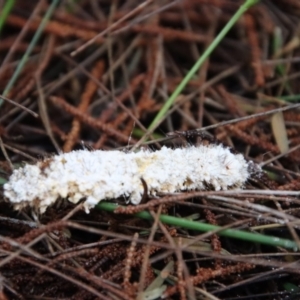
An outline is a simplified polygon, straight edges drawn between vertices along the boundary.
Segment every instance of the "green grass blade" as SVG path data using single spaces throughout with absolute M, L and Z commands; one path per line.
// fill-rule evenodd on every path
M 223 231 L 221 227 L 205 223 L 198 222 L 189 220 L 188 219 L 175 217 L 161 214 L 159 217 L 159 220 L 164 223 L 170 225 L 192 230 L 204 232 L 208 232 L 213 231 L 220 230 L 217 234 L 219 235 L 242 240 L 252 242 L 273 246 L 277 246 L 289 249 L 298 250 L 297 244 L 291 240 L 265 235 L 257 233 L 253 233 L 235 229 L 224 229 Z M 99 209 L 107 211 L 112 212 L 119 206 L 115 204 L 103 201 L 99 203 L 96 207 Z M 135 214 L 134 216 L 140 218 L 150 220 L 154 220 L 149 212 L 144 211 Z
M 238 10 L 229 21 L 222 30 L 217 36 L 199 59 L 176 88 L 172 94 L 156 116 L 152 122 L 149 127 L 149 131 L 153 130 L 160 122 L 166 114 L 170 107 L 172 106 L 176 99 L 191 79 L 218 45 L 233 26 L 244 13 L 252 6 L 256 4 L 260 0 L 247 0 Z
M 5 4 L 1 13 L 0 18 L 0 32 L 1 34 L 4 25 L 6 21 L 6 20 L 14 6 L 15 2 L 15 0 L 7 0 Z
M 3 95 L 3 96 L 7 96 L 8 93 L 18 78 L 24 66 L 28 59 L 28 58 L 39 39 L 46 25 L 54 11 L 55 7 L 61 2 L 58 0 L 53 0 L 43 19 L 40 24 L 23 56 L 15 71 L 7 85 L 4 90 Z M 3 101 L 4 100 L 0 99 L 0 106 L 2 105 Z
M 285 101 L 296 101 L 294 102 L 300 101 L 300 94 L 295 94 L 297 95 L 291 95 L 281 96 L 277 98 L 284 100 Z

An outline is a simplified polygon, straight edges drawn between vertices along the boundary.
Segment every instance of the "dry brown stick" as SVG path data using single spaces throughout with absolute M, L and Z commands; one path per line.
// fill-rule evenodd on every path
M 36 6 L 34 10 L 30 16 L 26 21 L 26 22 L 22 28 L 21 32 L 18 34 L 17 38 L 14 39 L 13 43 L 10 48 L 9 52 L 8 52 L 3 61 L 0 68 L 0 74 L 2 75 L 3 70 L 4 70 L 8 63 L 11 59 L 21 43 L 22 40 L 26 34 L 29 28 L 30 24 L 39 13 L 45 3 L 44 1 L 39 1 Z M 24 52 L 26 51 L 25 49 Z
M 129 140 L 129 137 L 123 134 L 112 127 L 99 121 L 84 113 L 79 110 L 73 106 L 69 104 L 63 99 L 59 97 L 53 96 L 49 97 L 49 98 L 52 102 L 52 103 L 61 108 L 68 113 L 76 117 L 82 121 L 84 123 L 96 129 L 99 129 L 105 132 L 109 135 L 112 136 L 117 137 L 120 141 L 128 143 L 129 142 L 134 144 L 136 141 L 133 139 Z
M 80 103 L 78 106 L 78 110 L 79 110 L 84 113 L 86 112 L 93 96 L 97 90 L 98 86 L 97 83 L 90 79 L 89 79 L 85 87 L 84 93 L 82 94 Z M 70 152 L 74 146 L 78 139 L 80 132 L 81 128 L 81 124 L 79 119 L 78 118 L 74 118 L 70 132 L 68 134 L 67 139 L 63 147 L 63 151 L 66 152 Z M 91 74 L 93 78 L 99 79 L 103 75 L 104 69 L 104 61 L 101 59 L 95 66 L 92 71 Z
M 137 90 L 143 80 L 144 80 L 145 76 L 144 74 L 139 74 L 130 81 L 129 87 L 125 90 L 117 97 L 115 99 L 116 104 L 120 106 L 127 98 Z M 107 120 L 112 116 L 115 111 L 115 107 L 111 107 L 109 108 L 103 112 L 100 118 L 103 120 Z M 130 115 L 125 112 L 119 114 L 118 116 L 112 124 L 116 129 L 122 121 L 124 117 Z M 94 148 L 97 149 L 101 148 L 106 139 L 106 136 L 107 135 L 103 134 L 94 145 Z
M 35 79 L 37 88 L 38 96 L 38 103 L 39 111 L 43 124 L 48 135 L 51 141 L 57 152 L 58 154 L 61 150 L 53 134 L 50 121 L 49 119 L 47 107 L 45 99 L 45 96 L 42 88 L 41 79 L 42 74 L 45 69 L 49 63 L 51 59 L 54 50 L 55 42 L 56 37 L 54 35 L 50 35 L 49 39 L 47 43 L 45 43 L 43 56 L 42 59 L 43 59 L 37 71 L 36 70 Z
M 118 26 L 127 19 L 131 17 L 137 13 L 141 11 L 148 5 L 152 2 L 154 1 L 152 0 L 147 0 L 143 3 L 142 3 L 136 7 L 123 17 L 121 18 L 103 31 L 98 34 L 87 42 L 81 46 L 76 50 L 71 53 L 71 56 L 75 56 L 76 55 L 90 45 L 100 38 L 102 38 L 106 33 L 110 33 L 112 30 Z
M 261 61 L 261 50 L 259 46 L 259 43 L 257 33 L 255 26 L 255 21 L 252 15 L 250 14 L 245 14 L 246 26 L 247 33 L 250 47 L 251 49 L 252 63 L 252 67 L 255 73 L 255 79 L 256 85 L 260 87 L 264 85 L 265 83 L 264 75 L 263 73 Z
M 88 40 L 97 36 L 97 32 L 90 30 L 86 30 L 79 28 L 73 27 L 69 25 L 66 25 L 60 22 L 53 21 L 49 21 L 45 27 L 44 31 L 47 33 L 51 33 L 57 36 L 65 38 L 68 37 L 76 37 L 80 38 L 84 40 Z M 27 23 L 26 19 L 16 15 L 10 15 L 7 19 L 7 23 L 13 26 L 22 28 Z M 34 21 L 29 24 L 29 29 L 32 31 L 36 31 L 39 26 L 42 19 L 37 17 Z M 105 40 L 99 36 L 96 41 L 100 43 Z

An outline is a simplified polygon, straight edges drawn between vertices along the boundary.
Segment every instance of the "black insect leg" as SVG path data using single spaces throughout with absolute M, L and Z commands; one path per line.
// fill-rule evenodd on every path
M 147 202 L 148 196 L 148 187 L 146 181 L 142 178 L 141 177 L 141 181 L 144 189 L 142 198 L 140 202 L 140 204 L 145 203 Z
M 208 141 L 209 143 L 216 144 L 220 144 L 222 143 L 210 134 L 206 132 L 197 130 L 189 130 L 187 131 L 176 131 L 168 133 L 167 132 L 167 136 L 181 137 L 185 138 L 188 142 L 190 142 L 194 139 L 196 138 L 200 138 L 201 141 Z

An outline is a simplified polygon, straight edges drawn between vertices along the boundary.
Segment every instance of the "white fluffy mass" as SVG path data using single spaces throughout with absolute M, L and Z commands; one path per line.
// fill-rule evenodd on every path
M 164 147 L 157 151 L 144 150 L 134 153 L 127 153 L 120 151 L 91 151 L 83 150 L 57 155 L 39 162 L 35 165 L 27 164 L 23 167 L 15 170 L 8 181 L 4 186 L 4 196 L 18 209 L 28 205 L 35 207 L 42 213 L 59 198 L 66 198 L 71 202 L 76 203 L 85 198 L 84 206 L 87 214 L 100 200 L 124 197 L 134 204 L 140 203 L 144 192 L 143 179 L 147 186 L 148 196 L 154 196 L 159 192 L 170 193 L 187 190 L 202 190 L 206 189 L 225 190 L 232 188 L 241 188 L 250 175 L 250 162 L 247 162 L 241 154 L 234 154 L 221 145 L 200 145 L 183 148 L 172 149 Z

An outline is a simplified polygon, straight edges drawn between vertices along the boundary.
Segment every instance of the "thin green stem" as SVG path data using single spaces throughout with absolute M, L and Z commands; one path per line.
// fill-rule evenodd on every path
M 233 26 L 244 13 L 252 6 L 256 4 L 260 0 L 247 0 L 238 10 L 229 21 L 205 51 L 181 82 L 176 88 L 172 94 L 156 116 L 150 125 L 148 129 L 152 130 L 157 127 L 171 106 L 172 106 L 176 99 L 191 79 L 218 45 Z
M 8 0 L 5 4 L 1 13 L 0 18 L 0 32 L 1 32 L 6 21 L 6 20 L 15 4 L 15 0 Z
M 280 99 L 287 101 L 299 101 L 300 99 L 300 94 L 295 94 L 297 95 L 289 95 L 277 97 Z
M 4 90 L 3 95 L 3 96 L 7 96 L 8 93 L 18 78 L 24 66 L 28 59 L 28 58 L 39 39 L 46 25 L 54 11 L 55 7 L 61 2 L 58 0 L 53 0 L 43 19 L 40 24 L 23 56 L 15 71 L 7 85 Z M 0 102 L 0 106 L 2 105 L 3 101 L 1 98 Z
M 218 235 L 257 243 L 274 246 L 292 249 L 296 251 L 298 249 L 297 245 L 294 241 L 271 236 L 264 235 L 257 233 L 253 233 L 240 230 L 232 229 L 222 229 L 221 227 L 209 224 L 193 221 L 187 219 L 170 216 L 161 214 L 159 217 L 159 220 L 164 223 L 169 225 L 176 226 L 187 229 L 199 231 L 203 232 L 216 231 Z M 103 201 L 96 206 L 99 209 L 107 211 L 112 212 L 120 206 L 115 204 Z M 134 216 L 142 219 L 153 220 L 153 218 L 149 212 L 143 211 L 135 214 Z

